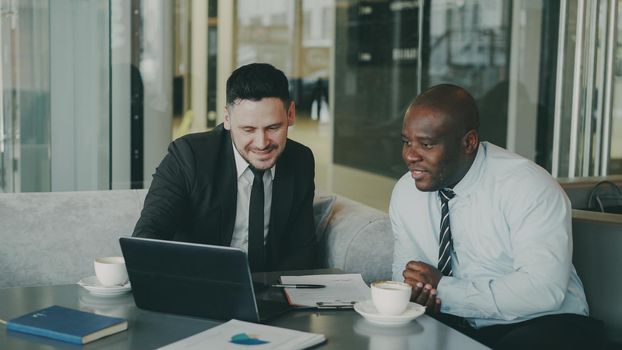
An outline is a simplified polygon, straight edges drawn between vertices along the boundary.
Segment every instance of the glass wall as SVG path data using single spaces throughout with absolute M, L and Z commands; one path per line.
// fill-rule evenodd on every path
M 559 177 L 574 177 L 622 174 L 622 106 L 618 97 L 621 93 L 620 77 L 621 47 L 620 31 L 621 23 L 619 0 L 595 1 L 565 1 L 561 2 L 560 33 L 560 43 L 558 48 L 557 91 L 556 99 L 552 173 Z
M 299 112 L 310 113 L 313 118 L 319 118 L 319 110 L 311 111 L 313 101 L 321 94 L 327 102 L 328 96 L 328 80 L 330 64 L 330 56 L 333 40 L 333 27 L 332 12 L 335 0 L 271 0 L 267 1 L 245 0 L 238 0 L 236 6 L 235 48 L 235 68 L 253 62 L 268 62 L 280 69 L 288 76 L 292 90 L 292 97 L 296 102 Z M 328 122 L 326 113 L 324 121 Z
M 419 75 L 419 38 L 420 10 L 419 1 L 338 1 L 336 16 L 335 46 L 341 49 L 335 51 L 334 88 L 334 144 L 333 155 L 335 163 L 369 171 L 391 177 L 399 177 L 405 169 L 401 158 L 401 127 L 403 115 L 408 102 L 417 94 Z
M 257 61 L 273 63 L 289 76 L 299 119 L 291 134 L 312 147 L 321 166 L 362 171 L 393 181 L 405 171 L 400 154 L 401 121 L 407 105 L 421 90 L 441 82 L 464 85 L 476 98 L 481 112 L 481 138 L 506 147 L 539 162 L 557 177 L 622 174 L 622 36 L 620 0 L 568 0 L 557 2 L 521 0 L 409 0 L 238 0 L 234 3 L 224 0 L 0 0 L 0 192 L 50 191 L 146 187 L 171 138 L 213 126 L 221 119 L 225 79 L 231 68 Z M 332 179 L 319 174 L 319 183 L 331 190 Z
M 257 1 L 253 0 L 237 0 L 237 12 L 236 16 L 237 24 L 236 28 L 235 63 L 236 68 L 240 66 L 254 62 L 268 62 L 279 68 L 289 77 L 293 77 L 296 72 L 295 62 L 292 58 L 295 54 L 294 41 L 298 42 L 297 37 L 300 33 L 294 25 L 298 12 L 298 1 L 282 0 Z
M 614 64 L 612 77 L 613 97 L 612 95 L 613 105 L 611 119 L 611 144 L 609 149 L 610 153 L 608 162 L 607 173 L 612 174 L 622 174 L 622 1 L 615 0 L 614 4 L 617 8 L 615 12 L 617 17 L 615 24 L 615 39 Z
M 477 101 L 480 112 L 480 139 L 505 148 L 507 137 L 507 118 L 509 91 L 511 1 L 485 0 L 475 0 L 473 1 L 430 1 L 429 17 L 423 30 L 429 33 L 421 52 L 425 55 L 422 80 L 423 89 L 441 83 L 452 83 L 466 88 Z
M 153 172 L 165 153 L 172 136 L 172 124 L 192 115 L 192 83 L 205 84 L 205 71 L 196 79 L 192 79 L 191 39 L 191 0 L 53 0 L 0 0 L 0 167 L 0 192 L 89 190 L 119 188 L 142 188 L 148 186 Z M 207 102 L 205 87 L 197 100 Z M 207 6 L 203 6 L 205 15 L 199 20 L 206 24 Z M 198 34 L 198 41 L 208 36 Z M 202 64 L 206 68 L 205 53 Z
M 0 123 L 0 191 L 9 192 L 107 188 L 109 179 L 108 166 L 109 157 L 108 84 L 109 65 L 108 54 L 108 2 L 94 0 L 77 2 L 68 0 L 50 1 L 15 1 L 3 0 L 0 19 L 1 51 L 0 85 L 2 92 Z
M 166 148 L 172 137 L 172 125 L 174 118 L 181 119 L 187 106 L 188 54 L 184 48 L 188 46 L 187 39 L 187 1 L 149 0 L 138 1 L 113 0 L 110 20 L 112 30 L 110 34 L 111 58 L 111 80 L 110 101 L 111 105 L 109 137 L 111 138 L 109 165 L 111 176 L 108 186 L 113 189 L 122 188 L 139 188 L 148 187 L 155 168 L 166 152 Z M 174 24 L 182 18 L 186 24 Z
M 481 138 L 505 147 L 507 125 L 510 16 L 509 1 L 342 1 L 337 10 L 336 46 L 343 48 L 335 52 L 335 99 L 334 158 L 336 163 L 350 166 L 397 178 L 405 172 L 401 154 L 400 134 L 403 115 L 408 104 L 421 90 L 440 83 L 453 83 L 467 88 L 477 100 L 481 114 Z
M 51 163 L 50 156 L 50 56 L 48 31 L 50 10 L 48 2 L 35 0 L 18 2 L 10 0 L 1 0 L 0 5 L 0 86 L 1 90 L 0 103 L 0 192 L 39 191 L 50 191 L 50 178 Z

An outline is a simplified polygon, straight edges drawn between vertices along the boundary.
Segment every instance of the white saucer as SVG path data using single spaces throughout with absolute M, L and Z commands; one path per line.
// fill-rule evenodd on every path
M 380 325 L 401 325 L 409 322 L 421 315 L 425 312 L 425 307 L 415 303 L 410 302 L 405 312 L 400 315 L 391 316 L 379 314 L 372 301 L 369 300 L 368 300 L 354 304 L 354 310 L 365 318 L 369 322 Z
M 91 276 L 82 279 L 77 283 L 87 290 L 92 294 L 98 296 L 104 296 L 108 297 L 117 296 L 125 293 L 131 290 L 131 286 L 128 280 L 124 285 L 110 286 L 109 287 L 101 285 L 96 276 Z

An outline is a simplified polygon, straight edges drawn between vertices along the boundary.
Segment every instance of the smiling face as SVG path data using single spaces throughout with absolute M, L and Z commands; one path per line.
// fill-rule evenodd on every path
M 288 126 L 293 125 L 295 120 L 295 108 L 293 102 L 289 103 L 289 108 L 285 108 L 284 102 L 280 98 L 268 97 L 257 101 L 251 100 L 239 100 L 225 108 L 224 127 L 231 132 L 231 137 L 236 148 L 242 157 L 253 167 L 260 170 L 267 170 L 274 166 L 278 158 L 284 150 L 286 145 Z
M 405 115 L 402 132 L 402 139 L 403 145 L 402 156 L 415 182 L 417 188 L 422 191 L 435 191 L 447 187 L 452 188 L 464 177 L 473 161 L 477 150 L 478 140 L 477 132 L 473 129 L 465 133 L 464 127 L 435 107 L 411 105 Z

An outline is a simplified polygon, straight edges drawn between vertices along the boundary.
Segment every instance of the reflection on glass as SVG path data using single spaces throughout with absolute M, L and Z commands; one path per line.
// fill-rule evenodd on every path
M 559 62 L 562 66 L 558 71 L 558 81 L 556 134 L 557 134 L 554 153 L 553 174 L 559 177 L 601 176 L 622 173 L 622 129 L 621 125 L 622 115 L 620 102 L 620 62 L 622 58 L 620 54 L 621 38 L 620 9 L 611 16 L 608 2 L 591 2 L 567 2 L 567 10 L 561 14 L 564 25 L 563 34 L 565 38 L 560 52 L 558 52 Z M 608 67 L 610 57 L 613 59 L 611 72 Z M 612 102 L 609 106 L 609 97 Z
M 481 125 L 480 132 L 481 138 L 502 146 L 506 143 L 510 33 L 510 1 L 477 0 L 472 1 L 342 1 L 342 6 L 337 6 L 336 35 L 335 71 L 335 122 L 334 159 L 337 163 L 397 178 L 406 171 L 401 158 L 400 132 L 405 108 L 418 93 L 419 85 L 424 89 L 439 83 L 453 83 L 465 87 L 477 99 L 480 110 Z
M 622 1 L 618 1 L 617 10 L 616 37 L 614 69 L 615 72 L 611 78 L 613 81 L 613 104 L 611 120 L 611 136 L 610 155 L 608 169 L 608 174 L 622 174 Z
M 49 19 L 50 9 L 47 2 L 34 0 L 17 1 L 1 0 L 0 6 L 0 192 L 50 191 L 50 168 L 51 164 L 50 153 L 50 82 Z
M 332 41 L 332 9 L 335 0 L 268 0 L 259 2 L 254 0 L 237 0 L 235 56 L 236 67 L 255 62 L 266 62 L 272 64 L 284 72 L 289 78 L 292 97 L 296 103 L 298 112 L 309 113 L 312 118 L 328 123 L 328 82 Z
M 411 349 L 417 345 L 417 340 L 415 336 L 423 333 L 423 327 L 416 321 L 408 323 L 404 325 L 378 325 L 371 323 L 361 317 L 353 326 L 355 333 L 369 338 L 369 350 L 404 350 Z
M 0 4 L 0 61 L 0 85 L 2 92 L 0 122 L 0 191 L 11 192 L 79 190 L 108 188 L 109 141 L 108 58 L 108 2 L 96 1 L 44 1 L 32 0 L 16 1 L 2 0 Z
M 296 16 L 295 10 L 296 1 L 284 0 L 267 0 L 263 1 L 249 0 L 237 0 L 237 18 L 236 67 L 255 62 L 268 62 L 280 69 L 290 78 L 294 72 L 293 60 L 289 59 L 293 56 L 295 35 L 293 23 Z
M 474 96 L 480 109 L 480 138 L 504 147 L 506 143 L 507 129 L 509 52 L 510 48 L 510 18 L 511 2 L 491 0 L 459 1 L 450 1 L 430 1 L 430 18 L 426 22 L 429 26 L 429 39 L 424 41 L 423 54 L 425 64 L 423 68 L 423 89 L 441 83 L 453 83 L 464 87 Z
M 334 162 L 340 164 L 391 177 L 399 177 L 406 171 L 401 158 L 401 146 L 400 139 L 402 119 L 407 103 L 417 94 L 418 78 L 418 60 L 420 1 L 339 1 L 336 8 L 334 89 Z

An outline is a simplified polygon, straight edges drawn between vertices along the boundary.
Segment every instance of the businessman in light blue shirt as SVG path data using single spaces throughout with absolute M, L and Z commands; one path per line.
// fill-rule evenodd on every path
M 571 208 L 568 198 L 556 181 L 542 168 L 530 161 L 487 142 L 478 142 L 478 111 L 474 99 L 467 91 L 455 85 L 444 84 L 430 88 L 415 99 L 406 112 L 402 129 L 403 157 L 409 171 L 397 182 L 391 197 L 390 214 L 395 240 L 393 279 L 407 282 L 413 287 L 412 300 L 427 307 L 434 316 L 493 348 L 597 348 L 602 338 L 602 323 L 588 317 L 588 307 L 581 282 L 572 264 Z

